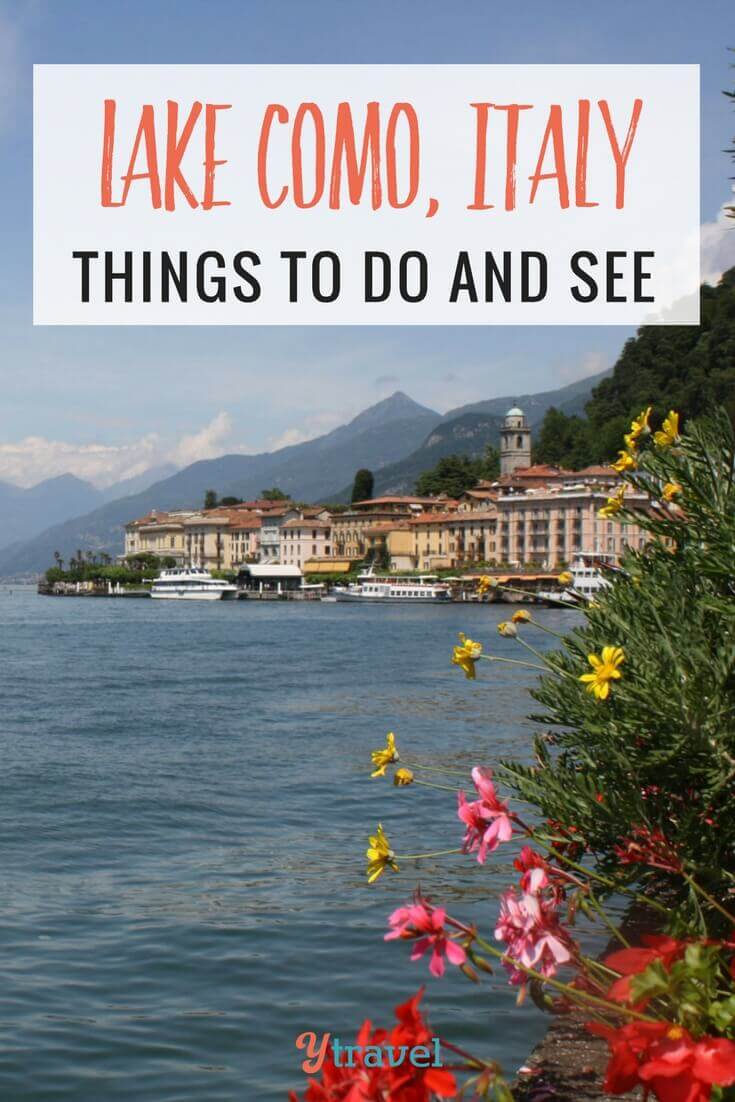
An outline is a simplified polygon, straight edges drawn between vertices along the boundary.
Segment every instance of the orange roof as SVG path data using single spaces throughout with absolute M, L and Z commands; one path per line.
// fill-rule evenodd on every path
M 297 517 L 285 522 L 281 527 L 285 529 L 288 528 L 306 528 L 310 529 L 327 528 L 331 527 L 331 523 L 311 517 Z
M 603 476 L 615 478 L 620 478 L 619 474 L 612 466 L 598 465 L 590 465 L 574 473 L 578 475 L 593 476 Z
M 454 522 L 460 514 L 454 512 L 448 513 L 440 513 L 426 513 L 419 516 L 410 518 L 407 523 L 411 525 L 426 525 L 444 523 L 449 521 Z
M 229 528 L 236 530 L 251 530 L 261 528 L 262 524 L 262 517 L 256 514 L 244 515 L 231 517 Z
M 354 507 L 370 505 L 395 504 L 426 504 L 437 505 L 437 499 L 432 497 L 425 497 L 401 495 L 396 495 L 392 496 L 384 496 L 351 503 Z

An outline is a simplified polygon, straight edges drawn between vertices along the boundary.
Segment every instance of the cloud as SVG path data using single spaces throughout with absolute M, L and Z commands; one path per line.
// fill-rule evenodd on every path
M 735 266 L 735 219 L 728 216 L 726 205 L 735 205 L 735 188 L 729 204 L 723 204 L 715 221 L 702 224 L 700 237 L 701 245 L 701 277 L 703 282 L 716 284 L 724 271 Z
M 343 411 L 326 411 L 307 417 L 301 426 L 288 428 L 278 435 L 268 439 L 268 451 L 272 451 L 306 442 L 326 433 L 350 420 L 354 413 L 347 413 Z
M 214 458 L 228 451 L 246 451 L 245 447 L 228 444 L 232 431 L 231 416 L 225 412 L 220 412 L 198 432 L 186 435 L 172 442 L 164 440 L 154 432 L 130 443 L 117 445 L 96 443 L 82 444 L 48 439 L 41 436 L 29 436 L 17 442 L 0 444 L 0 479 L 28 488 L 45 479 L 68 473 L 89 481 L 101 489 L 118 481 L 141 474 L 150 468 L 165 463 L 172 463 L 179 467 L 204 459 Z

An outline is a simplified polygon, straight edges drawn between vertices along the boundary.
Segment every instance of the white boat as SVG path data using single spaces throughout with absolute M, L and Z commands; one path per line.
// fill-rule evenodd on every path
M 536 595 L 539 600 L 547 601 L 554 605 L 563 605 L 574 607 L 592 601 L 599 592 L 610 584 L 600 569 L 600 564 L 607 562 L 613 565 L 614 557 L 606 554 L 581 552 L 569 570 L 572 579 L 568 587 L 558 591 L 539 591 Z
M 237 599 L 239 589 L 232 583 L 213 578 L 211 574 L 202 567 L 191 566 L 162 570 L 159 576 L 153 583 L 151 590 L 151 597 L 161 599 L 196 600 L 218 600 Z
M 438 581 L 435 576 L 428 575 L 417 577 L 406 576 L 378 577 L 371 570 L 358 576 L 358 581 L 343 588 L 336 587 L 334 591 L 337 601 L 348 602 L 381 601 L 391 603 L 398 601 L 441 602 L 450 600 L 449 586 Z

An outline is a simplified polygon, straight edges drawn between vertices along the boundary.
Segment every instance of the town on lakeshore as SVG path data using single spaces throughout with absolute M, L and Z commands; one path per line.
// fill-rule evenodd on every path
M 385 587 L 384 595 L 373 586 L 361 596 L 448 596 L 415 575 L 442 577 L 454 572 L 452 596 L 468 597 L 478 574 L 501 573 L 531 595 L 558 587 L 557 574 L 578 562 L 615 564 L 626 547 L 640 548 L 647 536 L 635 522 L 622 526 L 599 514 L 621 479 L 613 466 L 593 465 L 577 471 L 531 461 L 531 431 L 524 411 L 515 406 L 506 413 L 500 432 L 500 475 L 494 480 L 480 480 L 456 498 L 446 495 L 387 495 L 352 501 L 350 506 L 302 505 L 280 496 L 233 503 L 210 500 L 204 509 L 153 510 L 126 523 L 123 563 L 142 562 L 158 567 L 162 577 L 154 584 L 153 596 L 175 595 L 183 580 L 192 589 L 215 596 L 212 577 L 220 579 L 218 595 L 323 596 L 329 588 L 355 579 L 358 567 L 383 576 L 415 577 L 410 590 Z M 50 578 L 43 591 L 55 593 L 105 592 L 123 595 L 122 587 L 85 581 L 72 584 Z M 646 496 L 629 494 L 628 507 L 646 510 Z

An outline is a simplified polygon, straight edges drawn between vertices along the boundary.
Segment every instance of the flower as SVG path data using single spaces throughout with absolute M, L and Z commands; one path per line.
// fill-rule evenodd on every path
M 519 857 L 514 860 L 514 866 L 521 874 L 520 885 L 522 892 L 535 895 L 550 883 L 548 874 L 549 868 L 547 861 L 529 846 L 524 846 L 521 850 Z
M 418 1008 L 424 992 L 422 987 L 413 997 L 395 1008 L 396 1023 L 390 1031 L 382 1028 L 373 1029 L 370 1020 L 364 1021 L 346 1060 L 343 1048 L 336 1059 L 333 1046 L 329 1046 L 320 1069 L 320 1078 L 310 1077 L 304 1097 L 305 1102 L 385 1102 L 388 1098 L 408 1102 L 433 1102 L 437 1098 L 455 1098 L 459 1091 L 453 1074 L 444 1067 L 417 1067 L 407 1058 L 393 1067 L 390 1060 L 367 1059 L 367 1054 L 379 1047 L 405 1054 L 419 1046 L 431 1045 L 434 1034 Z M 296 1093 L 290 1092 L 288 1102 L 299 1102 Z
M 625 658 L 623 649 L 618 646 L 604 646 L 600 657 L 595 654 L 588 655 L 588 661 L 593 668 L 593 672 L 580 675 L 579 680 L 586 683 L 586 691 L 590 692 L 599 700 L 606 700 L 610 691 L 610 682 L 621 678 L 622 674 L 618 668 Z
M 496 579 L 488 575 L 484 575 L 479 578 L 477 585 L 478 595 L 483 596 L 491 589 L 496 587 L 498 583 Z
M 607 997 L 616 1002 L 626 1003 L 630 1001 L 632 994 L 632 979 L 646 970 L 651 964 L 660 961 L 666 970 L 677 960 L 682 958 L 686 950 L 685 942 L 663 935 L 643 934 L 641 938 L 642 946 L 622 949 L 607 956 L 604 961 L 605 965 L 620 974 L 620 978 L 614 981 L 607 993 Z
M 672 410 L 664 420 L 661 430 L 657 431 L 654 435 L 654 441 L 660 447 L 670 446 L 676 443 L 679 437 L 679 413 Z
M 573 575 L 568 571 L 563 571 L 558 575 L 557 580 L 560 585 L 566 586 L 572 583 L 573 579 Z
M 389 844 L 388 839 L 380 823 L 375 836 L 369 836 L 369 846 L 366 852 L 368 863 L 367 869 L 368 883 L 372 883 L 380 877 L 387 867 L 398 872 L 398 866 L 395 860 L 395 855 Z
M 516 611 L 512 616 L 511 619 L 514 624 L 523 623 L 531 621 L 531 613 L 524 609 Z
M 465 636 L 464 633 L 459 633 L 460 645 L 454 647 L 453 652 L 452 663 L 463 669 L 468 679 L 475 679 L 475 664 L 481 654 L 483 644 L 473 641 Z
M 484 864 L 488 852 L 493 852 L 501 842 L 509 841 L 513 831 L 511 817 L 507 803 L 499 799 L 492 778 L 491 771 L 475 767 L 472 771 L 472 778 L 480 798 L 468 803 L 463 791 L 458 792 L 458 818 L 467 826 L 461 850 L 465 853 L 478 852 L 478 863 Z
M 637 462 L 634 456 L 628 451 L 620 450 L 618 460 L 611 465 L 620 474 L 628 471 L 637 469 Z
M 673 498 L 682 493 L 682 488 L 681 484 L 668 482 L 663 486 L 662 497 L 663 500 L 668 503 L 672 502 Z
M 658 828 L 652 830 L 642 826 L 635 826 L 630 836 L 621 840 L 621 844 L 615 846 L 614 851 L 621 864 L 640 864 L 679 874 L 682 870 L 682 861 L 675 849 Z
M 621 511 L 624 505 L 625 486 L 621 485 L 612 497 L 608 497 L 606 504 L 598 510 L 598 515 L 602 518 L 611 518 Z
M 599 1022 L 587 1023 L 587 1030 L 606 1039 L 612 1055 L 607 1070 L 604 1088 L 613 1093 L 625 1093 L 639 1086 L 654 1093 L 659 1102 L 709 1102 L 713 1086 L 731 1086 L 735 1081 L 735 1043 L 727 1039 L 704 1036 L 695 1041 L 687 1030 L 679 1025 L 663 1021 L 634 1021 L 616 1029 Z
M 409 769 L 402 767 L 396 770 L 394 774 L 393 781 L 394 785 L 399 786 L 407 786 L 414 782 L 414 773 Z
M 500 621 L 497 626 L 498 631 L 501 636 L 510 637 L 515 637 L 517 634 L 517 629 L 514 623 L 506 621 Z
M 496 939 L 507 944 L 507 960 L 503 961 L 512 984 L 526 983 L 526 974 L 518 965 L 537 971 L 547 978 L 555 975 L 559 965 L 571 960 L 569 935 L 562 929 L 558 921 L 555 902 L 527 893 L 517 896 L 514 888 L 510 888 L 501 896 L 499 913 L 495 933 Z
M 410 905 L 399 908 L 390 915 L 388 921 L 392 929 L 383 937 L 386 941 L 399 938 L 405 940 L 415 940 L 415 945 L 411 955 L 411 961 L 419 960 L 431 948 L 432 954 L 429 969 L 433 976 L 442 977 L 445 971 L 445 958 L 452 964 L 459 966 L 465 963 L 467 956 L 465 949 L 449 936 L 445 928 L 446 912 L 443 908 L 431 906 L 417 894 L 415 901 Z
M 653 408 L 649 406 L 639 414 L 637 418 L 632 421 L 630 431 L 624 438 L 626 445 L 630 451 L 634 450 L 641 435 L 650 433 L 649 420 Z
M 372 763 L 377 768 L 372 772 L 371 777 L 380 777 L 384 776 L 388 765 L 396 762 L 400 759 L 393 732 L 389 732 L 386 736 L 386 746 L 371 752 Z

